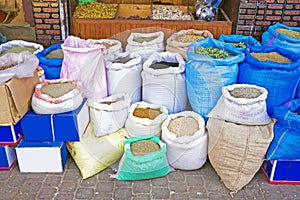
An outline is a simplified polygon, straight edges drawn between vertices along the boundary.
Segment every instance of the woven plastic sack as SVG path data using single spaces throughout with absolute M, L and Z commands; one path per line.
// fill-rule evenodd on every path
M 267 89 L 268 93 L 268 98 L 266 99 L 268 116 L 273 117 L 274 109 L 275 106 L 278 106 L 294 98 L 296 93 L 296 89 L 300 79 L 300 57 L 296 54 L 287 50 L 282 49 L 277 47 L 251 47 L 244 51 L 245 55 L 245 61 L 241 64 L 239 68 L 238 79 L 238 83 L 245 84 L 253 84 Z M 251 52 L 260 53 L 264 53 L 275 52 L 291 60 L 291 64 L 287 63 L 283 63 L 273 62 L 268 60 L 263 62 L 251 56 Z
M 87 41 L 74 36 L 68 36 L 62 45 L 64 56 L 60 76 L 62 78 L 66 78 L 76 80 L 80 82 L 83 91 L 86 98 L 96 100 L 100 100 L 107 96 L 107 88 L 105 68 L 105 63 L 103 54 L 105 50 L 101 45 L 94 45 Z
M 167 156 L 169 164 L 173 167 L 178 169 L 187 170 L 193 170 L 201 168 L 205 163 L 207 159 L 207 134 L 205 130 L 205 124 L 204 120 L 201 116 L 194 112 L 190 111 L 186 111 L 175 114 L 168 115 L 168 118 L 163 122 L 162 127 L 162 141 L 166 143 L 167 147 Z M 190 136 L 186 135 L 184 136 L 178 137 L 172 132 L 168 128 L 168 124 L 169 126 L 171 120 L 179 117 L 192 117 L 198 122 L 198 126 L 199 130 L 194 133 L 194 134 Z
M 167 40 L 166 51 L 172 52 L 174 53 L 178 53 L 183 56 L 184 59 L 188 58 L 187 57 L 187 53 L 186 53 L 190 44 L 196 41 L 197 40 L 195 40 L 191 42 L 190 41 L 184 42 L 178 41 L 177 39 L 186 35 L 193 35 L 202 36 L 203 38 L 203 39 L 208 37 L 213 38 L 213 34 L 210 31 L 206 30 L 201 30 L 189 29 L 187 30 L 182 30 L 178 32 L 172 34 Z
M 207 123 L 208 137 L 209 137 L 208 144 L 208 156 L 211 164 L 227 188 L 235 193 L 248 184 L 259 170 L 263 162 L 269 145 L 273 138 L 273 122 L 267 125 L 262 125 L 258 126 L 252 125 L 240 125 L 222 120 L 214 119 L 210 118 Z
M 185 62 L 181 55 L 177 53 L 165 52 L 160 53 L 154 53 L 147 59 L 143 65 L 142 78 L 142 100 L 149 103 L 156 104 L 164 105 L 168 110 L 171 114 L 180 112 L 185 110 L 187 102 L 186 86 L 185 75 Z M 169 62 L 178 63 L 178 67 L 156 68 L 152 67 L 151 65 L 157 62 Z
M 21 40 L 13 40 L 9 41 L 0 45 L 0 53 L 1 53 L 6 50 L 13 48 L 19 47 L 26 48 L 32 48 L 33 50 L 33 54 L 35 54 L 45 49 L 44 48 L 41 44 L 40 44 L 32 42 L 29 42 Z
M 120 161 L 117 173 L 111 176 L 119 180 L 141 180 L 162 177 L 166 175 L 170 172 L 167 159 L 166 152 L 166 145 L 158 137 L 154 136 L 145 136 L 141 137 L 135 137 L 127 139 L 124 143 L 124 153 Z M 132 143 L 143 140 L 149 140 L 149 139 L 160 145 L 161 150 L 154 152 L 141 156 L 136 156 L 132 154 L 130 146 Z
M 112 165 L 122 157 L 124 150 L 124 140 L 128 137 L 127 133 L 125 129 L 121 129 L 118 131 L 102 137 L 97 137 L 95 136 L 93 127 L 90 123 L 87 127 L 83 136 L 80 142 L 67 142 L 66 145 L 69 152 L 76 164 L 80 171 L 82 178 L 86 179 L 95 175 Z
M 0 57 L 0 66 L 2 67 L 9 66 L 13 66 L 6 69 L 5 68 L 1 70 L 0 71 L 0 83 L 3 83 L 15 77 L 18 78 L 32 77 L 34 76 L 34 72 L 38 66 L 39 61 L 38 60 L 35 55 L 32 54 L 28 51 L 22 51 L 24 52 L 16 53 L 8 53 Z
M 286 160 L 294 160 L 300 158 L 300 127 L 300 99 L 290 101 L 280 106 L 274 108 L 274 116 L 277 120 L 274 127 L 274 138 L 269 147 L 266 157 L 267 160 L 279 160 L 277 159 Z
M 281 28 L 298 32 L 300 33 L 300 27 L 294 27 L 279 23 L 276 23 L 276 24 L 269 26 L 267 30 L 262 35 L 262 42 L 263 46 L 276 46 L 293 52 L 299 55 L 300 55 L 300 38 L 291 37 L 291 36 L 277 32 L 276 30 L 277 28 Z
M 142 59 L 142 63 L 144 63 L 152 53 L 157 52 L 162 52 L 165 50 L 164 39 L 164 33 L 161 31 L 157 32 L 149 33 L 140 33 L 132 32 L 127 39 L 126 52 L 137 53 L 141 55 Z M 146 41 L 140 42 L 136 41 L 136 38 L 142 38 L 148 40 Z
M 145 102 L 136 102 L 130 106 L 128 117 L 125 123 L 125 127 L 131 137 L 144 136 L 156 136 L 160 137 L 161 135 L 161 126 L 163 122 L 167 117 L 168 115 L 168 111 L 166 107 L 159 105 L 150 104 Z M 156 109 L 161 111 L 161 114 L 156 117 L 156 118 L 152 120 L 148 118 L 140 118 L 133 115 L 133 113 L 136 108 L 149 108 Z
M 133 53 L 124 52 L 117 55 L 114 61 L 125 59 L 130 59 L 128 62 L 124 63 L 110 62 L 112 63 L 107 64 L 106 68 L 107 80 L 108 94 L 109 96 L 120 93 L 127 93 L 130 97 L 131 103 L 133 103 L 141 101 L 142 91 L 142 80 L 141 76 L 142 68 L 142 59 L 139 54 Z
M 255 85 L 241 84 L 234 84 L 232 85 L 226 86 L 222 88 L 222 95 L 218 101 L 216 105 L 208 115 L 207 117 L 212 118 L 223 120 L 239 124 L 252 125 L 261 125 L 270 124 L 271 120 L 267 113 L 266 101 L 268 93 L 266 89 Z M 258 97 L 254 98 L 237 98 L 233 97 L 230 92 L 237 88 L 250 88 L 257 89 L 261 93 Z
M 55 44 L 51 45 L 47 48 L 35 54 L 39 60 L 39 66 L 41 66 L 44 70 L 45 78 L 48 79 L 59 79 L 60 77 L 60 73 L 63 60 L 63 58 L 47 58 L 46 55 L 53 51 L 61 49 L 61 44 Z
M 90 110 L 90 115 L 91 121 L 93 125 L 95 134 L 97 136 L 102 136 L 116 131 L 124 127 L 126 119 L 127 119 L 129 107 L 130 107 L 130 100 L 128 95 L 126 94 L 115 94 L 117 95 L 110 96 L 102 99 L 101 101 L 97 102 L 92 100 L 88 100 L 87 105 L 89 106 Z
M 252 36 L 246 36 L 242 35 L 234 34 L 229 35 L 221 34 L 218 40 L 222 42 L 231 43 L 239 43 L 241 42 L 245 44 L 247 49 L 248 46 L 258 46 L 258 47 L 262 46 L 261 43 Z M 245 48 L 239 48 L 237 47 L 241 52 L 245 50 Z
M 239 63 L 244 60 L 244 55 L 240 53 L 238 49 L 227 43 L 223 42 L 210 38 L 206 38 L 206 39 L 195 42 L 191 44 L 189 48 L 187 53 L 186 70 L 186 82 L 188 98 L 191 106 L 194 111 L 202 116 L 206 120 L 207 120 L 206 116 L 211 110 L 215 105 L 222 94 L 222 87 L 236 83 Z M 222 49 L 232 54 L 233 56 L 221 59 L 215 59 L 211 57 L 197 54 L 194 51 L 200 47 L 204 47 L 205 48 L 209 47 L 218 48 Z
M 92 42 L 94 44 L 101 45 L 105 47 L 106 49 L 103 54 L 104 54 L 104 58 L 106 62 L 112 62 L 112 61 L 116 59 L 114 58 L 124 51 L 122 49 L 122 43 L 120 41 L 113 39 L 98 39 L 100 40 L 93 39 L 89 39 L 86 41 Z

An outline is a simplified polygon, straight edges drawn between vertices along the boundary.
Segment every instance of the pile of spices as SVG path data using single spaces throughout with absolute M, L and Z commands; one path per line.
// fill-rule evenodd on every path
M 192 117 L 185 117 L 181 116 L 171 120 L 168 125 L 168 130 L 173 133 L 178 137 L 185 136 L 192 136 L 195 132 L 199 130 L 199 125 L 197 121 Z
M 235 90 L 229 91 L 229 92 L 232 97 L 236 98 L 240 98 L 253 99 L 258 97 L 262 94 L 258 89 L 249 87 L 238 87 L 234 89 Z
M 276 28 L 276 32 L 287 35 L 294 38 L 300 38 L 300 32 L 299 32 L 292 30 L 281 28 Z
M 48 53 L 45 57 L 48 58 L 63 58 L 64 57 L 63 50 L 61 49 L 57 49 L 55 50 L 54 50 Z
M 290 64 L 291 62 L 292 61 L 287 58 L 281 55 L 276 52 L 262 53 L 257 53 L 251 52 L 253 53 L 250 53 L 252 57 L 256 58 L 257 59 L 262 62 L 267 60 L 270 61 L 280 63 L 286 63 Z
M 206 48 L 202 47 L 200 47 L 194 51 L 196 52 L 194 53 L 198 54 L 213 57 L 211 58 L 219 59 L 226 58 L 232 56 L 232 54 L 222 49 L 210 47 Z
M 173 62 L 166 62 L 162 61 L 164 62 L 157 62 L 150 65 L 150 68 L 155 69 L 165 69 L 171 67 L 178 67 L 179 65 L 179 63 Z
M 77 5 L 74 12 L 73 17 L 78 18 L 114 18 L 117 10 L 117 6 L 116 5 L 112 5 L 99 2 L 91 2 L 87 4 Z
M 157 109 L 147 108 L 135 108 L 134 113 L 133 111 L 133 116 L 141 118 L 149 118 L 151 120 L 155 119 L 158 116 L 162 113 L 161 111 Z
M 247 45 L 243 42 L 230 42 L 228 43 L 236 47 L 237 48 L 247 48 Z
M 64 82 L 66 83 L 61 83 L 49 84 L 45 85 L 41 88 L 41 92 L 44 94 L 46 94 L 53 98 L 57 98 L 62 96 L 67 93 L 75 89 L 76 85 L 69 82 Z
M 157 39 L 157 37 L 144 37 L 140 36 L 139 38 L 139 36 L 135 36 L 133 39 L 134 42 L 136 42 L 140 43 L 154 41 L 152 40 Z
M 0 53 L 0 56 L 2 56 L 8 53 L 19 53 L 23 51 L 28 51 L 32 53 L 33 53 L 37 50 L 36 48 L 24 47 L 12 47 L 14 48 L 10 48 L 5 50 Z
M 142 140 L 135 142 L 131 143 L 130 147 L 131 149 L 132 154 L 136 156 L 142 156 L 153 152 L 160 151 L 161 148 L 160 148 L 159 144 L 158 144 L 153 141 L 149 139 L 150 140 Z

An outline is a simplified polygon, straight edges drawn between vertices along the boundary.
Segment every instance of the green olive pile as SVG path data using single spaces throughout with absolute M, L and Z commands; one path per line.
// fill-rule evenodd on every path
M 75 9 L 73 17 L 78 18 L 114 18 L 116 13 L 117 8 L 116 5 L 112 5 L 106 4 L 99 2 L 90 2 L 90 3 L 82 5 L 77 5 Z
M 210 47 L 206 48 L 202 47 L 200 47 L 194 51 L 196 52 L 194 53 L 202 55 L 209 56 L 216 59 L 220 59 L 232 56 L 232 54 L 224 50 L 217 48 Z
M 231 42 L 228 44 L 230 44 L 236 47 L 237 48 L 247 48 L 247 45 L 243 42 Z
M 300 38 L 300 32 L 295 31 L 287 29 L 282 28 L 278 28 L 275 30 L 279 33 L 287 35 L 294 38 Z

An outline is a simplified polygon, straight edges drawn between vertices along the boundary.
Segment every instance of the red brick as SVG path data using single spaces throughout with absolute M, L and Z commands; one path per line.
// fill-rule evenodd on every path
M 34 16 L 36 18 L 40 18 L 45 19 L 50 17 L 50 14 L 46 13 L 35 13 Z
M 49 35 L 60 35 L 61 33 L 61 31 L 59 30 L 46 30 L 45 33 Z
M 256 32 L 255 31 L 254 36 L 259 37 L 262 35 L 262 32 Z
M 54 19 L 46 19 L 44 20 L 46 24 L 59 24 L 60 22 L 60 20 Z
M 50 13 L 58 13 L 59 11 L 59 9 L 57 8 L 43 8 L 43 12 Z
M 258 15 L 257 17 L 256 15 L 256 20 L 260 20 L 260 21 L 264 19 L 264 16 L 262 15 Z
M 39 35 L 40 35 L 44 34 L 44 30 L 38 29 L 40 30 L 36 30 L 36 34 Z
M 239 12 L 239 14 L 246 14 L 247 10 L 248 9 L 240 9 Z
M 290 10 L 294 8 L 294 6 L 292 5 L 285 5 L 285 9 L 290 9 Z
M 300 16 L 294 16 L 293 19 L 293 21 L 300 21 Z
M 42 9 L 40 8 L 33 8 L 33 12 L 38 13 L 42 11 Z
M 253 15 L 253 13 L 254 15 L 256 11 L 253 9 L 247 9 L 247 14 Z
M 266 20 L 276 21 L 280 21 L 281 20 L 281 16 L 266 16 Z
M 294 4 L 292 3 L 296 4 L 299 4 L 299 0 L 287 0 L 288 5 L 289 4 Z
M 51 14 L 51 17 L 55 19 L 61 18 L 60 17 L 60 15 L 56 13 L 57 14 L 52 13 L 54 14 Z
M 252 20 L 256 17 L 253 15 L 241 15 L 240 14 L 239 19 Z
M 61 40 L 61 36 L 54 36 L 53 39 L 57 40 Z
M 247 25 L 253 25 L 253 21 L 251 20 L 246 20 L 244 24 Z
M 266 3 L 275 3 L 275 0 L 265 0 Z
M 283 19 L 285 21 L 290 21 L 291 20 L 291 16 L 284 16 Z
M 50 46 L 50 41 L 41 40 L 37 40 L 37 43 L 41 44 L 42 46 L 46 47 Z
M 258 21 L 257 20 L 256 25 L 261 26 L 268 26 L 272 23 L 269 21 Z
M 285 1 L 286 0 L 277 0 L 277 3 L 283 4 Z
M 300 5 L 299 4 L 295 6 L 295 9 L 300 10 Z
M 282 23 L 288 26 L 297 26 L 297 22 L 284 22 Z
M 269 4 L 268 7 L 268 9 L 273 9 L 274 11 L 274 9 L 278 10 L 283 9 L 283 5 L 281 4 Z
M 240 6 L 240 8 L 244 8 L 249 9 L 250 8 L 255 9 L 256 7 L 256 5 L 251 3 L 241 3 Z
M 286 15 L 300 15 L 300 10 L 285 10 L 284 13 Z
M 43 23 L 43 20 L 41 19 L 35 19 L 35 23 L 39 24 Z
M 34 27 L 36 27 L 36 29 L 50 29 L 51 27 L 51 25 L 47 24 L 48 25 L 44 24 L 38 24 Z
M 49 3 L 45 2 L 34 2 L 32 3 L 33 7 L 49 7 Z
M 38 35 L 35 37 L 39 40 L 49 40 L 53 37 L 50 35 Z
M 59 7 L 59 4 L 57 3 L 51 3 L 51 7 L 55 8 Z
M 275 10 L 274 13 L 276 15 L 282 15 L 282 10 Z
M 60 25 L 53 25 L 53 29 L 58 29 L 56 30 L 60 29 Z

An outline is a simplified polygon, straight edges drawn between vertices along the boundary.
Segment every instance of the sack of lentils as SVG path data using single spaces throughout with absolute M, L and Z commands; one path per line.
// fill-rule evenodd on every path
M 223 86 L 230 85 L 236 83 L 239 63 L 244 60 L 244 55 L 235 47 L 227 43 L 210 38 L 207 38 L 191 44 L 187 52 L 186 69 L 186 82 L 188 99 L 193 110 L 207 120 L 206 116 L 216 104 L 222 93 L 221 91 Z
M 192 111 L 186 111 L 175 114 L 168 115 L 168 118 L 163 122 L 162 127 L 162 141 L 166 143 L 167 147 L 167 156 L 169 164 L 173 167 L 178 169 L 187 170 L 193 170 L 201 168 L 205 164 L 207 157 L 207 134 L 205 130 L 205 123 L 203 118 L 198 114 Z
M 267 107 L 267 111 L 270 117 L 273 117 L 274 109 L 275 106 L 278 106 L 294 98 L 296 93 L 296 91 L 300 78 L 300 56 L 290 51 L 277 47 L 250 47 L 244 51 L 245 57 L 245 61 L 240 65 L 238 75 L 238 83 L 245 84 L 251 84 L 259 86 L 267 89 L 268 93 L 268 98 L 266 99 Z
M 35 54 L 43 50 L 44 48 L 42 45 L 37 43 L 24 41 L 22 40 L 14 40 L 3 43 L 0 46 L 0 56 L 2 56 L 6 54 L 7 53 L 19 53 L 23 51 L 28 51 L 33 54 Z

